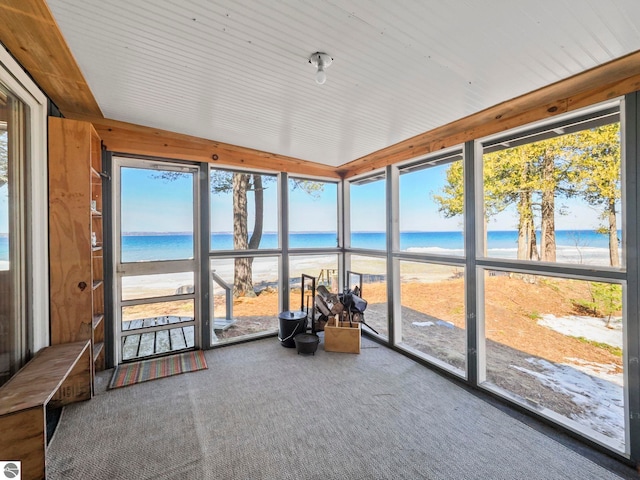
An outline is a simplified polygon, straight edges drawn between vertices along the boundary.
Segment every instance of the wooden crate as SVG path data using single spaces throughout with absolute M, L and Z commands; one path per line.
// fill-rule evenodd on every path
M 330 352 L 353 353 L 360 354 L 361 342 L 361 325 L 358 321 L 351 324 L 347 321 L 337 321 L 337 315 L 329 320 L 324 329 L 324 350 Z

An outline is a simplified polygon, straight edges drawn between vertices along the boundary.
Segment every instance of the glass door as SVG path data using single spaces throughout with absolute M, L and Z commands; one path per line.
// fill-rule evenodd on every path
M 114 225 L 116 304 L 116 343 L 118 363 L 164 355 L 199 347 L 200 326 L 198 300 L 200 295 L 199 274 L 198 168 L 194 166 L 117 157 L 114 163 Z
M 26 106 L 0 83 L 0 385 L 4 384 L 24 364 L 27 353 L 27 331 L 25 303 L 26 283 L 26 264 L 25 260 L 26 234 L 25 220 L 26 216 L 25 193 L 26 176 L 25 151 L 25 128 Z

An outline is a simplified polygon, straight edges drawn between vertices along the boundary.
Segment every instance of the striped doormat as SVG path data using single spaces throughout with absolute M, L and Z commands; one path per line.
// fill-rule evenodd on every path
M 117 366 L 114 372 L 108 388 L 113 389 L 147 381 L 179 374 L 208 368 L 203 350 L 189 352 L 127 364 Z

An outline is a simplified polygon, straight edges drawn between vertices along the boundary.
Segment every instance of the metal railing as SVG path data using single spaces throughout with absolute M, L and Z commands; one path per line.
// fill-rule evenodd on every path
M 220 287 L 224 289 L 225 293 L 225 299 L 226 311 L 225 315 L 226 325 L 230 326 L 233 322 L 233 287 L 226 282 L 214 271 L 212 271 L 211 274 L 212 281 Z M 214 329 L 215 327 L 215 318 L 214 320 Z

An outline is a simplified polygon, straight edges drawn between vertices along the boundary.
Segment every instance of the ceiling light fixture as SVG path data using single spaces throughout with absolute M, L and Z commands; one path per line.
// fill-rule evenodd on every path
M 323 85 L 326 81 L 326 76 L 325 69 L 329 67 L 334 59 L 327 54 L 320 52 L 316 52 L 309 57 L 309 62 L 317 68 L 315 79 L 317 84 Z

